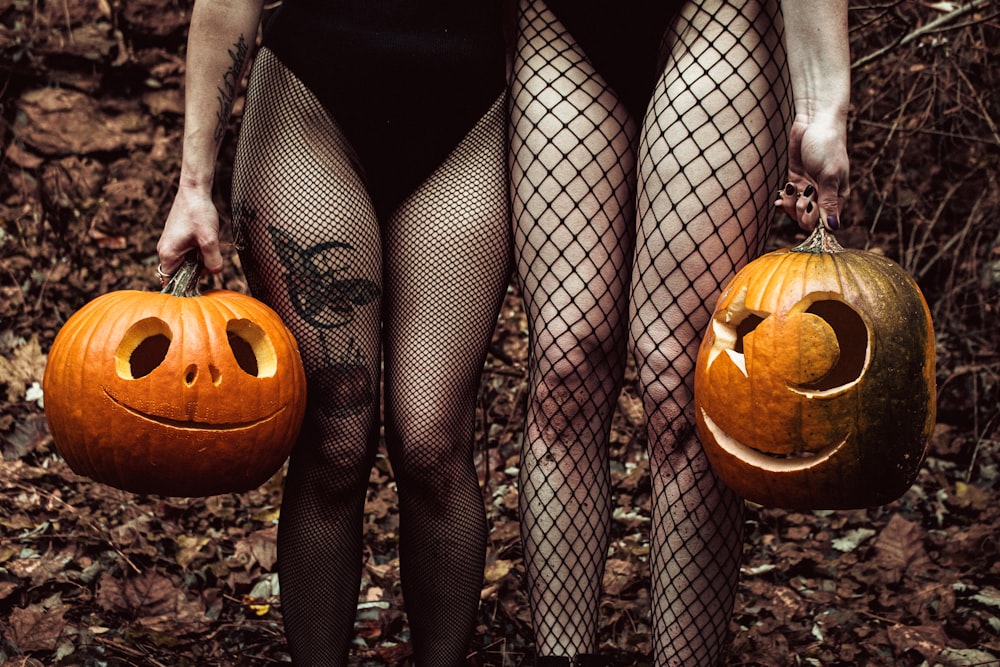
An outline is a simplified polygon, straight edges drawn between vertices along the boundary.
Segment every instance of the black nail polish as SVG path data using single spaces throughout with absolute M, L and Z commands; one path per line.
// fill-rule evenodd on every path
M 827 225 L 831 230 L 835 230 L 839 229 L 840 225 L 839 221 L 837 217 L 832 215 L 827 217 Z
M 807 214 L 811 214 L 813 210 L 814 207 L 813 202 L 810 201 L 807 205 L 805 210 Z
M 784 193 L 789 196 L 793 196 L 796 192 L 796 187 L 790 182 L 786 184 L 784 189 Z
M 803 196 L 808 197 L 806 198 L 812 197 L 815 192 L 815 188 L 812 184 L 808 184 L 803 192 Z

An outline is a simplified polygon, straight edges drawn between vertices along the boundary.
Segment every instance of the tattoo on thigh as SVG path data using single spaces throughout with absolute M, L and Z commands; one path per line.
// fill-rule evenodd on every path
M 360 413 L 375 401 L 375 383 L 353 336 L 348 342 L 347 351 L 335 356 L 324 350 L 325 365 L 315 370 L 310 376 L 309 385 L 312 395 L 319 397 L 318 408 L 326 416 L 336 419 L 349 417 Z
M 357 307 L 370 305 L 378 298 L 379 288 L 374 281 L 352 276 L 355 249 L 350 244 L 332 241 L 303 247 L 290 234 L 270 225 L 268 230 L 280 262 L 285 270 L 285 282 L 292 305 L 298 315 L 316 328 L 322 348 L 323 365 L 310 374 L 310 387 L 315 396 L 320 397 L 318 409 L 330 418 L 343 418 L 359 414 L 375 401 L 375 382 L 354 337 L 349 338 L 346 349 L 332 350 L 328 345 L 326 330 L 342 327 L 354 320 Z
M 333 328 L 345 326 L 354 320 L 357 306 L 369 305 L 375 301 L 379 294 L 379 287 L 372 280 L 349 276 L 353 269 L 354 247 L 349 244 L 335 241 L 319 243 L 309 247 L 302 247 L 286 232 L 271 226 L 268 230 L 280 261 L 286 270 L 285 281 L 293 306 L 298 314 L 311 325 L 321 328 Z

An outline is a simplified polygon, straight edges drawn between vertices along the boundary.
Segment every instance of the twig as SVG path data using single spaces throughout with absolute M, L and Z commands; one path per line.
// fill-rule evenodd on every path
M 934 255 L 925 261 L 918 272 L 915 266 L 911 269 L 918 280 L 922 279 L 936 262 L 950 253 L 952 248 L 963 243 L 979 217 L 979 211 L 985 196 L 985 192 L 974 203 L 965 223 L 957 233 L 953 233 L 947 241 L 942 244 Z M 934 219 L 937 220 L 947 201 L 958 188 L 951 188 L 945 200 L 939 207 Z M 955 257 L 961 256 L 956 252 Z M 913 262 L 915 264 L 915 256 Z
M 853 62 L 851 68 L 856 69 L 862 67 L 882 56 L 897 47 L 902 46 L 924 35 L 937 30 L 949 22 L 965 14 L 988 4 L 992 0 L 974 0 L 968 4 L 963 5 L 952 11 L 942 15 L 922 26 L 917 28 L 894 42 Z M 955 29 L 961 26 L 949 26 L 948 29 Z
M 994 414 L 987 423 L 982 431 L 982 435 L 977 438 L 966 474 L 966 483 L 971 483 L 974 471 L 976 461 L 980 449 L 983 444 L 988 441 L 988 436 L 999 415 Z
M 965 83 L 968 87 L 974 100 L 982 115 L 981 118 L 989 128 L 993 136 L 995 144 L 1000 145 L 1000 133 L 997 126 L 983 102 L 980 96 L 975 94 L 975 87 L 966 74 L 962 67 L 956 67 L 955 72 Z
M 121 550 L 107 534 L 90 521 L 86 519 L 82 519 L 82 523 L 87 526 L 92 530 L 112 548 L 136 574 L 141 574 L 142 570 Z M 44 490 L 35 486 L 26 484 L 19 481 L 14 481 L 10 484 L 30 493 L 34 492 L 46 497 L 51 501 L 57 502 L 75 513 L 77 512 L 76 508 L 52 493 Z
M 898 121 L 892 123 L 875 121 L 864 119 L 857 119 L 855 122 L 860 125 L 888 130 L 891 132 L 902 132 L 916 134 L 923 134 L 931 136 L 937 136 L 955 140 L 961 142 L 968 142 L 981 143 L 993 146 L 1000 146 L 1000 137 L 996 137 L 992 139 L 988 138 L 965 135 L 923 127 L 903 127 L 899 126 Z

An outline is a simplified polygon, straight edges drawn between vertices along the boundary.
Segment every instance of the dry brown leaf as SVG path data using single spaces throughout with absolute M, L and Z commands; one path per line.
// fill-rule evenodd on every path
M 250 546 L 251 552 L 256 562 L 266 571 L 271 571 L 277 559 L 277 526 L 273 526 L 268 528 L 256 531 L 250 534 L 247 540 Z
M 6 400 L 12 402 L 25 400 L 26 390 L 33 382 L 42 382 L 47 357 L 42 352 L 38 337 L 34 336 L 13 350 L 11 357 L 0 356 L 0 382 L 7 383 Z
M 8 620 L 9 630 L 8 639 L 23 651 L 37 651 L 54 650 L 59 639 L 67 629 L 64 617 L 67 607 L 63 606 L 58 596 L 54 596 L 43 603 L 32 604 L 25 607 L 12 609 Z
M 895 650 L 898 657 L 909 651 L 915 651 L 931 664 L 934 664 L 936 658 L 948 644 L 948 638 L 946 633 L 940 625 L 931 625 L 911 626 L 895 625 L 888 629 L 889 639 Z
M 626 590 L 639 581 L 639 574 L 638 567 L 630 561 L 621 559 L 609 559 L 607 562 L 603 579 L 603 588 L 606 594 L 613 597 L 618 597 Z
M 102 608 L 113 611 L 146 616 L 168 613 L 175 609 L 178 589 L 172 580 L 154 571 L 148 571 L 142 574 L 121 579 L 107 573 L 101 576 L 95 599 Z
M 135 113 L 109 115 L 99 109 L 93 98 L 82 93 L 62 88 L 40 88 L 25 92 L 18 103 L 19 115 L 14 127 L 15 137 L 35 151 L 47 156 L 79 155 L 102 152 L 121 152 L 151 144 L 150 125 Z
M 484 574 L 484 579 L 487 584 L 492 584 L 499 581 L 510 573 L 513 567 L 513 561 L 504 559 L 499 559 L 487 564 Z
M 873 561 L 880 569 L 880 576 L 883 581 L 891 584 L 898 583 L 910 568 L 920 569 L 929 561 L 923 542 L 926 537 L 926 530 L 919 525 L 902 517 L 898 514 L 894 514 L 887 525 L 882 529 L 875 541 L 876 554 Z

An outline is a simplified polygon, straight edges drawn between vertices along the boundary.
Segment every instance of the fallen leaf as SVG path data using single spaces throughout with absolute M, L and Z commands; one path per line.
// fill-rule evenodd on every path
M 6 400 L 10 402 L 24 401 L 27 387 L 34 382 L 40 382 L 43 378 L 47 357 L 42 353 L 37 334 L 14 350 L 10 358 L 0 355 L 0 381 L 7 385 Z
M 876 539 L 875 546 L 876 554 L 873 562 L 880 568 L 880 574 L 884 582 L 892 584 L 898 583 L 907 571 L 913 568 L 919 569 L 929 562 L 923 542 L 926 536 L 926 530 L 919 525 L 902 517 L 898 514 L 894 514 L 887 525 L 883 528 Z
M 123 579 L 106 572 L 101 577 L 97 588 L 96 601 L 101 607 L 110 611 L 124 612 L 135 615 L 154 615 L 168 612 L 174 608 L 178 589 L 170 579 L 153 571 L 148 571 L 137 576 L 128 576 Z
M 485 581 L 490 584 L 494 583 L 498 581 L 509 574 L 513 566 L 513 562 L 509 560 L 498 559 L 488 564 L 485 569 Z
M 622 559 L 609 559 L 606 564 L 603 580 L 603 588 L 606 594 L 613 597 L 618 597 L 626 590 L 639 581 L 639 574 L 638 569 L 632 562 Z
M 249 535 L 248 540 L 250 547 L 251 553 L 258 564 L 266 571 L 270 571 L 277 560 L 277 526 L 273 526 L 268 528 L 256 531 Z
M 948 641 L 947 635 L 942 627 L 937 625 L 908 626 L 896 625 L 888 628 L 888 636 L 899 658 L 908 651 L 914 651 L 920 654 L 927 661 L 932 664 L 946 646 Z
M 25 607 L 12 609 L 8 618 L 9 631 L 6 638 L 22 651 L 39 651 L 54 650 L 59 639 L 68 628 L 63 618 L 68 608 L 63 605 L 58 595 L 47 598 L 45 602 L 32 604 Z

